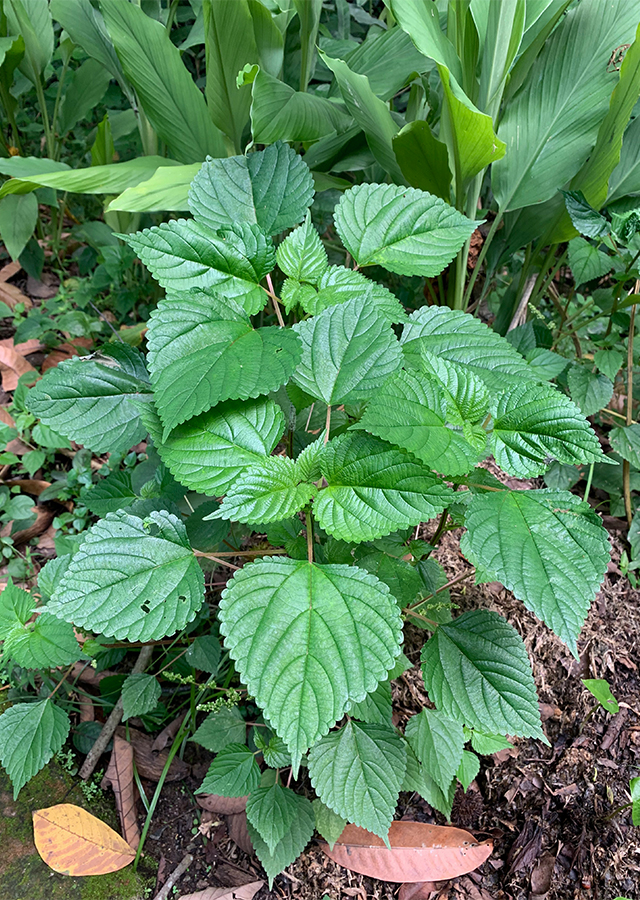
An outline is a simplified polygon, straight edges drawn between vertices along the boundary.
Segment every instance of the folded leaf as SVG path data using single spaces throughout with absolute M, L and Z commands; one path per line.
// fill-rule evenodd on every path
M 567 397 L 551 387 L 544 385 L 524 384 L 497 397 L 492 403 L 493 427 L 490 440 L 497 464 L 509 474 L 527 478 L 543 473 L 548 466 L 548 458 L 552 457 L 563 463 L 572 464 L 603 462 L 605 458 L 597 437 L 580 411 Z
M 259 152 L 222 159 L 207 159 L 193 180 L 189 193 L 189 207 L 196 221 L 214 230 L 232 226 L 237 223 L 255 224 L 266 234 L 277 234 L 298 224 L 303 218 L 313 199 L 314 189 L 311 173 L 301 157 L 288 145 L 279 141 Z
M 228 399 L 249 399 L 276 389 L 288 380 L 300 359 L 301 347 L 298 337 L 292 330 L 273 327 L 254 329 L 245 315 L 234 311 L 230 301 L 198 292 L 187 295 L 174 295 L 161 301 L 149 320 L 148 341 L 148 358 L 156 406 L 164 425 L 163 441 L 174 427 Z
M 347 541 L 372 540 L 407 526 L 414 526 L 435 517 L 453 498 L 453 492 L 430 471 L 411 456 L 379 439 L 362 433 L 349 432 L 334 439 L 328 444 L 320 462 L 322 472 L 329 485 L 319 492 L 313 506 L 314 513 L 323 529 L 336 538 Z
M 470 726 L 503 734 L 537 737 L 546 740 L 541 728 L 537 696 L 529 661 L 523 641 L 513 627 L 496 613 L 486 610 L 476 610 L 463 614 L 450 623 L 440 625 L 424 646 L 422 652 L 423 673 L 427 690 L 436 707 L 451 718 Z
M 392 726 L 392 702 L 390 681 L 386 680 L 379 683 L 375 690 L 367 694 L 362 701 L 351 703 L 348 710 L 349 715 L 361 722 L 386 726 Z
M 405 322 L 407 317 L 402 304 L 389 289 L 353 270 L 340 266 L 330 266 L 320 277 L 317 282 L 317 293 L 310 297 L 300 301 L 304 309 L 312 315 L 316 315 L 331 306 L 358 298 L 366 299 L 369 305 L 373 306 L 389 323 Z
M 69 566 L 48 606 L 49 610 L 65 620 L 118 640 L 141 641 L 157 640 L 182 629 L 194 618 L 203 601 L 204 583 L 202 572 L 192 552 L 183 523 L 175 515 L 165 512 L 152 512 L 146 521 L 123 512 L 110 514 L 91 528 L 86 539 L 72 559 Z
M 394 814 L 405 771 L 406 755 L 402 740 L 390 726 L 374 724 L 361 724 L 350 721 L 339 730 L 323 737 L 309 752 L 309 773 L 314 790 L 325 804 L 340 816 L 361 826 L 385 839 Z
M 461 549 L 469 559 L 481 568 L 487 580 L 499 580 L 542 620 L 577 654 L 576 641 L 589 609 L 606 571 L 610 556 L 608 535 L 596 513 L 586 508 L 577 496 L 564 491 L 538 490 L 495 492 L 475 495 L 466 513 L 465 524 L 468 530 L 463 538 Z M 518 553 L 513 552 L 513 546 L 518 546 Z
M 330 848 L 333 849 L 334 844 L 344 829 L 346 821 L 323 803 L 319 798 L 312 801 L 315 818 L 315 826 L 316 830 L 327 842 Z
M 293 376 L 293 382 L 312 396 L 330 405 L 356 401 L 368 397 L 400 366 L 401 358 L 400 346 L 389 324 L 364 296 L 329 308 L 313 318 L 298 324 L 293 329 L 301 339 L 303 347 L 302 358 Z
M 309 800 L 297 794 L 292 790 L 276 783 L 270 786 L 259 787 L 252 791 L 247 802 L 246 812 L 248 821 L 257 830 L 272 854 L 279 843 L 292 828 L 296 820 L 300 817 L 302 809 L 308 814 L 311 805 Z
M 248 314 L 255 314 L 266 304 L 267 295 L 259 286 L 259 281 L 272 270 L 275 264 L 275 253 L 272 242 L 257 226 L 240 222 L 214 232 L 196 220 L 177 219 L 133 234 L 120 236 L 131 246 L 154 277 L 162 286 L 172 291 L 186 291 L 192 288 L 213 288 L 238 301 Z
M 481 222 L 473 222 L 439 198 L 417 189 L 384 184 L 362 184 L 354 187 L 344 193 L 334 213 L 335 225 L 346 248 L 360 266 L 377 264 L 396 274 L 430 276 L 439 275 Z
M 285 430 L 285 421 L 281 408 L 271 399 L 262 398 L 243 402 L 231 401 L 218 404 L 214 410 L 200 415 L 174 429 L 163 443 L 162 439 L 162 425 L 158 417 L 149 410 L 145 419 L 162 460 L 179 482 L 205 495 L 222 496 L 235 482 L 238 476 L 251 466 L 259 463 L 273 451 Z
M 342 717 L 350 700 L 359 701 L 385 677 L 398 653 L 401 622 L 398 609 L 386 586 L 373 577 L 353 567 L 338 565 L 319 565 L 300 560 L 270 558 L 248 564 L 229 581 L 220 605 L 221 631 L 243 681 L 291 752 L 296 772 L 303 753 Z M 345 619 L 352 623 L 348 630 L 344 626 Z
M 45 424 L 64 436 L 85 446 L 97 453 L 123 453 L 144 438 L 145 428 L 141 421 L 139 411 L 134 402 L 146 402 L 151 400 L 151 389 L 142 357 L 137 351 L 123 344 L 114 344 L 105 347 L 90 357 L 78 357 L 63 361 L 57 367 L 50 369 L 28 394 L 27 403 L 29 410 Z
M 61 749 L 69 733 L 70 725 L 68 715 L 48 698 L 34 703 L 18 703 L 5 711 L 0 717 L 0 761 L 8 774 L 13 785 L 13 795 L 15 800 L 23 786 L 46 765 L 49 760 Z
M 255 827 L 248 821 L 247 826 L 248 832 L 255 851 L 267 874 L 271 890 L 275 876 L 298 858 L 313 835 L 315 819 L 310 801 L 296 805 L 296 816 L 289 830 L 277 845 L 272 852 Z
M 626 427 L 616 427 L 612 429 L 609 435 L 609 439 L 613 448 L 619 453 L 622 458 L 628 461 L 636 468 L 640 468 L 640 425 L 636 423 Z

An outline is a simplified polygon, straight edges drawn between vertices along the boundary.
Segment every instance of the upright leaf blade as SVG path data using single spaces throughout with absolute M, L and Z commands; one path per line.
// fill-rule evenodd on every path
M 12 782 L 15 801 L 21 789 L 62 747 L 69 733 L 70 723 L 67 714 L 48 698 L 34 703 L 19 703 L 6 710 L 0 717 L 0 760 Z
M 288 832 L 276 846 L 272 852 L 257 830 L 249 821 L 247 827 L 250 838 L 257 855 L 267 874 L 271 890 L 275 876 L 298 858 L 313 835 L 314 825 L 314 818 L 313 809 L 310 802 L 301 796 L 298 800 L 305 801 L 298 804 L 296 810 L 296 816 Z
M 564 491 L 537 490 L 496 492 L 475 495 L 467 511 L 465 523 L 468 530 L 463 539 L 462 548 L 465 555 L 481 567 L 485 577 L 501 581 L 540 618 L 576 653 L 576 640 L 606 570 L 610 555 L 608 536 L 597 515 L 585 509 L 576 496 Z M 516 555 L 512 551 L 515 542 L 520 549 Z
M 247 819 L 257 830 L 272 854 L 277 846 L 290 831 L 300 814 L 300 808 L 310 806 L 310 801 L 291 790 L 276 783 L 270 786 L 259 787 L 253 790 L 247 802 Z
M 359 701 L 385 677 L 399 651 L 400 619 L 398 609 L 387 588 L 372 576 L 349 566 L 312 564 L 302 560 L 269 558 L 248 564 L 230 580 L 220 605 L 220 619 L 226 645 L 235 661 L 242 679 L 290 750 L 296 771 L 302 754 L 341 718 L 351 700 Z M 353 625 L 344 629 L 345 615 Z
M 428 773 L 436 782 L 443 792 L 447 792 L 463 758 L 464 739 L 462 723 L 453 720 L 438 710 L 423 709 L 420 713 L 410 718 L 406 726 L 405 735 L 409 743 Z

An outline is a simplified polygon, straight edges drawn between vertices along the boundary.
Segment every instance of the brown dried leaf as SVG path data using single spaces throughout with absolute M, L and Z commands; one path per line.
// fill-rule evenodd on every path
M 118 674 L 108 670 L 104 670 L 98 673 L 87 663 L 78 662 L 74 666 L 70 673 L 70 677 L 75 680 L 76 679 L 87 684 L 98 687 L 101 680 L 108 677 Z
M 134 779 L 133 765 L 134 753 L 130 743 L 116 734 L 109 763 L 101 784 L 104 790 L 109 784 L 114 792 L 116 805 L 125 839 L 133 849 L 137 849 L 140 839 L 140 833 L 137 820 L 136 810 L 137 790 Z
M 5 484 L 10 487 L 19 487 L 23 493 L 29 494 L 32 496 L 38 496 L 47 488 L 51 486 L 50 482 L 42 480 L 25 478 L 6 481 Z
M 182 895 L 178 900 L 252 900 L 264 883 L 263 881 L 256 881 L 237 887 L 210 887 L 198 892 L 187 895 Z
M 123 868 L 134 860 L 135 852 L 113 829 L 83 809 L 70 804 L 61 804 L 33 812 L 34 836 L 35 845 L 44 862 L 55 871 L 65 875 L 82 876 L 107 874 Z
M 31 297 L 39 299 L 50 299 L 56 296 L 58 292 L 60 283 L 58 278 L 52 273 L 47 273 L 43 276 L 52 282 L 47 284 L 44 280 L 35 279 L 29 274 L 27 280 L 27 291 Z
M 406 883 L 402 884 L 398 895 L 398 900 L 429 900 L 433 894 L 440 890 L 440 884 L 435 882 L 419 882 L 415 883 Z
M 491 841 L 477 842 L 471 834 L 461 829 L 406 821 L 394 821 L 391 826 L 388 837 L 391 849 L 387 848 L 381 838 L 357 826 L 348 824 L 331 851 L 326 843 L 319 844 L 323 851 L 333 860 L 344 867 L 379 880 L 394 882 L 417 882 L 447 880 L 469 872 L 481 865 L 491 854 L 493 846 Z
M 154 753 L 152 749 L 153 739 L 137 729 L 129 728 L 129 740 L 133 747 L 136 766 L 139 774 L 142 778 L 152 781 L 159 781 L 169 754 L 169 749 L 159 753 Z M 176 756 L 172 761 L 165 781 L 176 781 L 184 779 L 189 774 L 189 766 Z M 120 725 L 116 731 L 121 737 L 125 738 L 125 729 Z
M 14 285 L 3 281 L 0 284 L 0 301 L 4 302 L 12 311 L 18 303 L 23 303 L 26 310 L 34 307 L 31 298 L 25 294 L 18 288 Z
M 249 855 L 253 855 L 254 849 L 248 832 L 247 823 L 246 812 L 242 812 L 233 815 L 229 815 L 226 820 L 229 836 L 237 845 L 242 850 Z
M 531 872 L 531 891 L 533 896 L 540 898 L 546 896 L 550 889 L 555 866 L 556 858 L 554 855 L 547 853 L 540 857 L 536 865 Z
M 81 351 L 90 349 L 94 344 L 90 339 L 78 337 L 73 339 L 73 341 L 66 342 L 61 344 L 46 357 L 43 362 L 41 368 L 43 375 L 48 369 L 56 367 L 61 362 L 77 355 L 81 355 Z
M 33 449 L 18 438 L 17 438 L 10 441 L 6 446 L 5 451 L 13 453 L 18 456 L 21 456 Z
M 196 796 L 196 801 L 201 808 L 220 815 L 234 815 L 245 811 L 248 798 L 248 795 L 238 798 L 231 798 L 208 794 L 200 794 Z
M 0 283 L 6 282 L 23 268 L 18 259 L 7 264 L 0 269 Z
M 79 701 L 79 721 L 82 722 L 95 721 L 95 708 L 93 702 L 87 699 Z
M 161 730 L 154 740 L 151 746 L 152 751 L 157 752 L 164 750 L 167 745 L 173 741 L 186 717 L 187 713 L 176 718 Z
M 12 346 L 7 346 L 5 342 L 0 342 L 0 372 L 2 376 L 2 386 L 4 391 L 12 391 L 16 389 L 20 377 L 27 373 L 34 372 L 34 380 L 37 374 L 33 366 Z
M 28 542 L 33 538 L 42 534 L 48 529 L 52 522 L 55 514 L 51 511 L 42 507 L 34 507 L 37 516 L 35 522 L 27 528 L 17 531 L 11 535 L 15 545 L 17 546 Z
M 4 423 L 10 427 L 15 428 L 15 422 L 13 418 L 5 407 L 0 406 L 0 422 Z

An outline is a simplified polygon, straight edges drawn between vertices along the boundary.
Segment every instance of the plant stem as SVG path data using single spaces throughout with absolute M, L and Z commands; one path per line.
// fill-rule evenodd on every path
M 594 468 L 594 463 L 592 462 L 589 468 L 589 472 L 586 486 L 584 496 L 584 502 L 588 502 L 590 492 L 593 478 Z
M 307 538 L 307 543 L 308 561 L 310 564 L 314 562 L 313 553 L 313 528 L 311 510 L 306 510 L 305 519 Z
M 271 275 L 267 274 L 266 278 L 269 288 L 268 294 L 271 298 L 275 313 L 281 328 L 285 328 L 285 325 L 277 296 L 275 292 L 272 280 Z
M 51 699 L 56 693 L 62 684 L 67 678 L 73 669 L 76 663 L 72 663 L 63 676 L 57 684 L 56 687 L 52 690 L 47 699 Z
M 474 285 L 483 262 L 497 230 L 503 218 L 503 211 L 499 209 L 484 242 L 475 265 L 474 269 L 467 285 L 462 304 L 462 310 L 468 307 Z
M 328 403 L 327 408 L 325 431 L 324 444 L 326 445 L 329 439 L 331 420 L 331 405 Z
M 423 605 L 440 593 L 448 589 L 458 583 L 475 574 L 475 569 L 470 570 L 465 572 L 451 580 L 431 594 L 428 598 L 423 598 L 416 603 L 403 609 L 403 614 L 411 614 L 416 609 Z
M 194 550 L 194 555 L 197 557 L 206 558 L 215 562 L 223 566 L 237 571 L 242 568 L 225 560 L 220 558 L 216 555 L 211 553 Z
M 635 326 L 636 304 L 631 306 L 628 340 L 627 363 L 627 390 L 626 413 L 626 423 L 627 427 L 633 423 L 633 349 Z M 623 460 L 623 492 L 625 509 L 628 525 L 631 526 L 633 518 L 630 484 L 630 464 L 628 460 Z M 640 294 L 640 278 L 635 283 L 633 294 Z
M 445 508 L 442 513 L 437 526 L 436 531 L 433 537 L 430 542 L 435 548 L 445 530 L 448 518 L 448 508 Z
M 53 133 L 50 126 L 49 118 L 42 83 L 40 77 L 37 76 L 34 83 L 39 106 L 41 110 L 47 153 L 50 159 L 55 159 L 55 141 Z

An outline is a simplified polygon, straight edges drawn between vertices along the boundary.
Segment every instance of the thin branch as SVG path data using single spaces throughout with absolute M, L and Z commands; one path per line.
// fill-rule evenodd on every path
M 331 405 L 328 403 L 327 408 L 325 431 L 324 444 L 326 445 L 329 439 L 330 432 L 331 418 Z
M 309 509 L 306 513 L 305 519 L 307 538 L 307 543 L 308 561 L 310 564 L 314 562 L 313 551 L 313 530 L 311 513 Z
M 280 307 L 279 300 L 275 292 L 273 282 L 270 274 L 267 274 L 266 278 L 269 288 L 268 294 L 271 298 L 275 313 L 277 317 L 280 327 L 284 329 L 285 324 Z

